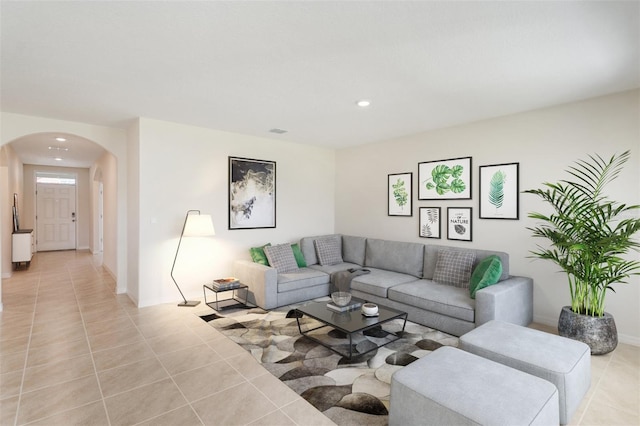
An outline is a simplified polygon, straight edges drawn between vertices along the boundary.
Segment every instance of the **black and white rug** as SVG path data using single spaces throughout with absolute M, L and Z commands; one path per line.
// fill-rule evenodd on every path
M 292 309 L 289 307 L 268 312 L 258 308 L 236 313 L 223 317 L 218 314 L 204 315 L 200 317 L 247 350 L 272 374 L 277 377 L 338 425 L 364 424 L 369 425 L 387 425 L 391 377 L 394 372 L 443 345 L 458 346 L 458 338 L 408 321 L 404 331 L 401 332 L 403 320 L 394 320 L 364 334 L 353 336 L 354 351 L 364 351 L 385 340 L 389 333 L 400 333 L 400 339 L 363 355 L 354 355 L 350 360 L 301 335 Z M 327 344 L 348 350 L 348 339 L 341 333 L 328 327 L 314 332 L 314 336 Z M 320 323 L 304 316 L 300 322 L 307 330 L 317 327 Z

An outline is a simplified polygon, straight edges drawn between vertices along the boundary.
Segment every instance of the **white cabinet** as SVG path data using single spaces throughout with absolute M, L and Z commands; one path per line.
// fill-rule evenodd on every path
M 16 269 L 20 262 L 25 262 L 27 266 L 29 266 L 34 252 L 34 232 L 30 229 L 17 230 L 12 235 L 12 261 L 15 265 Z

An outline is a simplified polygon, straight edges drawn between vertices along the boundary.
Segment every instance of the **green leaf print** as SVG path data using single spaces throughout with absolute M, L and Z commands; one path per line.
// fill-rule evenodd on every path
M 433 168 L 431 172 L 431 178 L 423 182 L 427 190 L 431 190 L 435 189 L 438 195 L 443 195 L 451 191 L 456 194 L 461 193 L 466 190 L 466 186 L 461 177 L 465 168 L 461 165 L 456 165 L 452 167 L 442 164 Z
M 506 175 L 503 171 L 499 170 L 492 177 L 490 183 L 488 198 L 490 203 L 496 207 L 496 209 L 502 207 L 504 199 L 504 183 L 506 179 Z
M 407 204 L 408 199 L 408 195 L 405 188 L 405 182 L 399 177 L 395 184 L 392 184 L 394 197 L 398 206 L 402 207 Z

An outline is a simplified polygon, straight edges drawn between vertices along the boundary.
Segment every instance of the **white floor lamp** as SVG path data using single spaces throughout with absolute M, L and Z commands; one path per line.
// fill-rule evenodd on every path
M 171 277 L 179 291 L 184 301 L 177 306 L 192 307 L 199 305 L 200 301 L 187 301 L 176 281 L 173 275 L 173 273 L 183 237 L 199 237 L 214 236 L 215 234 L 211 216 L 209 215 L 200 214 L 200 210 L 188 210 L 186 214 L 185 219 L 176 253 L 171 271 Z

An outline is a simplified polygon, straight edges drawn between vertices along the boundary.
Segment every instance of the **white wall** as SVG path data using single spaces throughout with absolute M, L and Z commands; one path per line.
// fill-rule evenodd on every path
M 96 162 L 93 166 L 92 170 L 99 170 L 101 175 L 101 181 L 103 185 L 103 265 L 113 277 L 117 277 L 118 263 L 118 216 L 119 212 L 118 191 L 118 178 L 117 161 L 116 157 L 109 152 L 105 152 Z M 123 282 L 119 282 L 117 291 L 120 293 L 126 290 Z M 94 197 L 100 196 L 95 192 Z M 95 204 L 97 206 L 97 200 Z
M 45 132 L 57 132 L 77 135 L 97 143 L 108 151 L 113 154 L 117 161 L 126 164 L 127 145 L 126 132 L 121 129 L 112 128 L 81 123 L 2 112 L 0 116 L 0 146 L 4 145 L 26 135 Z M 126 290 L 127 252 L 126 205 L 127 195 L 127 170 L 125 166 L 117 168 L 117 176 L 112 177 L 117 184 L 117 224 L 113 232 L 112 240 L 117 242 L 117 274 L 118 292 Z M 12 229 L 6 224 L 2 223 L 0 227 L 0 240 L 5 237 L 6 229 Z M 3 251 L 2 271 L 7 272 L 4 266 L 5 260 L 11 254 Z
M 630 204 L 640 204 L 640 90 L 615 95 L 419 134 L 337 152 L 336 175 L 336 232 L 398 240 L 500 250 L 510 253 L 511 274 L 534 277 L 534 318 L 537 322 L 556 324 L 561 307 L 570 303 L 566 276 L 549 263 L 528 258 L 529 253 L 541 240 L 534 240 L 526 227 L 535 225 L 527 216 L 527 212 L 544 210 L 544 206 L 532 195 L 520 194 L 520 220 L 490 220 L 478 218 L 478 165 L 520 162 L 520 190 L 537 188 L 545 181 L 553 181 L 567 177 L 563 172 L 569 164 L 594 152 L 606 157 L 630 149 L 633 156 L 616 183 L 610 187 L 609 193 L 616 200 Z M 472 200 L 417 201 L 418 162 L 473 156 Z M 473 207 L 473 242 L 447 241 L 444 226 L 440 240 L 418 238 L 418 208 L 422 206 L 441 206 L 444 218 L 448 207 Z M 635 276 L 629 285 L 615 285 L 616 292 L 607 295 L 607 311 L 615 316 L 621 341 L 640 344 L 640 278 Z M 387 174 L 413 172 L 414 217 L 387 217 Z
M 24 218 L 23 207 L 25 198 L 24 196 L 23 165 L 15 152 L 10 145 L 0 147 L 0 199 L 2 200 L 0 204 L 0 227 L 7 232 L 0 232 L 0 253 L 4 253 L 4 256 L 0 257 L 1 263 L 0 268 L 3 278 L 9 278 L 12 274 L 12 264 L 11 260 L 12 248 L 13 212 L 12 208 L 14 198 L 13 193 L 18 194 L 18 198 L 19 216 L 21 221 L 20 228 L 28 228 L 21 223 Z
M 248 248 L 259 244 L 292 242 L 312 233 L 334 232 L 334 197 L 335 155 L 333 150 L 283 142 L 273 139 L 259 138 L 147 119 L 139 119 L 139 178 L 140 208 L 139 233 L 140 237 L 139 258 L 139 304 L 143 306 L 164 302 L 181 300 L 170 275 L 170 271 L 187 209 L 197 209 L 213 217 L 216 235 L 197 249 L 206 256 L 190 261 L 190 242 L 184 239 L 174 276 L 187 298 L 202 297 L 202 284 L 215 278 L 231 275 L 233 259 L 249 258 Z M 228 230 L 228 156 L 234 156 L 276 161 L 277 228 L 246 230 Z
M 127 294 L 137 305 L 139 300 L 139 289 L 140 235 L 139 217 L 140 209 L 140 156 L 139 152 L 140 148 L 139 135 L 140 132 L 139 119 L 136 119 L 129 127 L 127 134 L 128 144 L 127 158 L 128 182 L 128 190 L 127 194 L 128 200 L 128 217 L 127 221 L 128 243 Z

